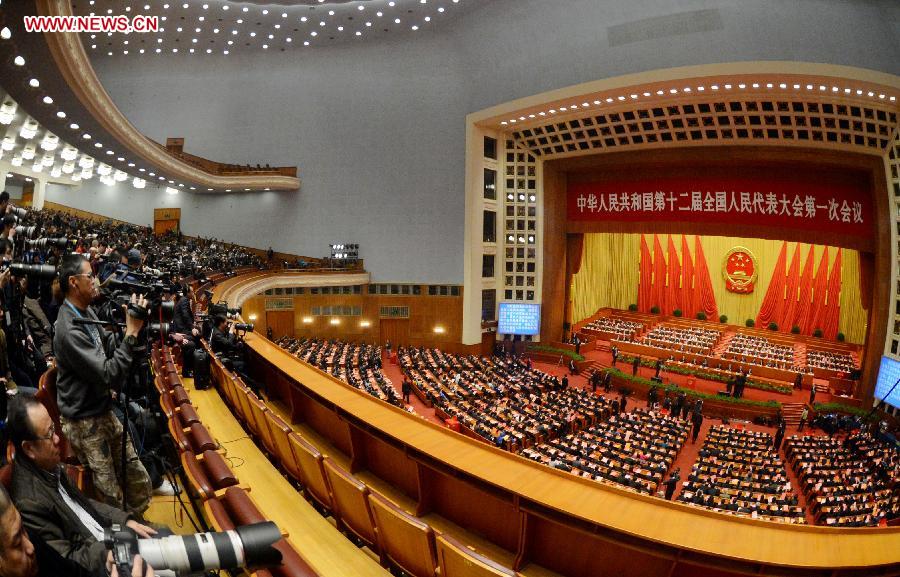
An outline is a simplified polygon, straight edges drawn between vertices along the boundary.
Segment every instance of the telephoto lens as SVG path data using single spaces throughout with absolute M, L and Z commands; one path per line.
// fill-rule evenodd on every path
M 22 207 L 18 207 L 10 205 L 7 210 L 8 210 L 8 214 L 14 215 L 18 218 L 23 218 L 28 215 L 28 211 Z
M 13 263 L 8 266 L 12 275 L 18 277 L 28 277 L 44 279 L 53 279 L 56 275 L 56 267 L 49 265 L 14 263 Z
M 208 571 L 271 567 L 281 565 L 282 554 L 272 546 L 283 537 L 274 522 L 268 521 L 239 527 L 231 531 L 200 533 L 183 536 L 172 536 L 153 539 L 138 539 L 135 533 L 129 528 L 116 525 L 106 530 L 104 542 L 107 548 L 111 550 L 120 574 L 126 569 L 131 576 L 130 566 L 135 554 L 140 554 L 158 576 L 171 575 L 179 577 L 202 574 Z
M 20 225 L 15 227 L 15 234 L 23 238 L 28 239 L 33 238 L 38 231 L 38 227 L 34 226 L 26 226 Z
M 236 331 L 253 332 L 254 330 L 254 324 L 250 323 L 235 323 L 233 326 Z

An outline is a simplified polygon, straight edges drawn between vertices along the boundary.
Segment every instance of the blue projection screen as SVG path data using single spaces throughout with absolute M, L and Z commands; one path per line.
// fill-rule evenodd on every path
M 891 394 L 891 389 L 900 377 L 900 362 L 887 357 L 883 356 L 881 362 L 877 381 L 874 394 L 877 399 L 883 400 L 892 406 L 900 408 L 900 386 L 896 387 Z
M 525 304 L 501 302 L 499 305 L 498 322 L 498 327 L 497 331 L 499 334 L 518 335 L 538 335 L 540 331 L 541 306 L 538 304 Z

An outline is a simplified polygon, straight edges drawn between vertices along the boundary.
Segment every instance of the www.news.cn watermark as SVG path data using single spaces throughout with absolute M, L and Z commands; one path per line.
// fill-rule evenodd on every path
M 49 32 L 100 33 L 143 33 L 159 31 L 159 16 L 135 15 L 131 17 L 124 15 L 110 15 L 108 16 L 24 16 L 24 25 L 27 32 Z

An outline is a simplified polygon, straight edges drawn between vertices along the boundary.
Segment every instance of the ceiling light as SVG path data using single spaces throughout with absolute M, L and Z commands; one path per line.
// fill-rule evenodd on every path
M 101 176 L 105 176 L 111 174 L 112 170 L 113 169 L 109 166 L 101 163 L 97 168 L 97 171 Z
M 6 100 L 0 106 L 0 124 L 9 125 L 14 119 L 18 104 L 11 100 Z
M 266 9 L 263 9 L 262 12 L 263 15 L 266 15 L 270 12 Z
M 397 24 L 400 24 L 401 22 L 402 21 L 398 18 L 397 18 L 393 21 Z
M 38 129 L 38 125 L 36 121 L 30 118 L 21 126 L 20 132 L 20 136 L 27 140 L 33 138 L 36 134 Z
M 69 146 L 65 146 L 62 150 L 60 154 L 62 159 L 66 161 L 74 161 L 78 154 L 78 150 L 73 147 Z
M 7 40 L 11 38 L 11 31 L 8 27 L 4 27 L 0 32 L 0 38 Z
M 24 66 L 25 62 L 25 59 L 21 56 L 16 56 L 14 59 L 14 63 L 18 66 Z
M 40 84 L 38 80 L 34 78 L 32 78 L 31 80 L 30 78 L 29 84 L 31 87 L 36 88 L 40 86 Z
M 55 150 L 58 146 L 59 138 L 51 133 L 47 132 L 41 141 L 40 145 L 42 149 L 49 151 Z
M 302 22 L 306 22 L 308 20 L 307 17 L 304 16 L 300 18 L 301 23 Z
M 42 101 L 46 104 L 51 104 L 53 103 L 53 99 L 49 96 L 45 96 Z
M 102 148 L 102 144 L 100 142 L 96 142 L 98 143 L 95 143 L 95 147 L 98 148 Z
M 145 180 L 135 177 L 133 180 L 133 187 L 137 189 L 141 189 L 145 188 L 146 182 Z
M 80 128 L 78 124 L 74 123 L 73 123 L 68 127 L 72 130 L 77 130 Z
M 60 167 L 53 167 L 53 168 L 50 173 L 51 177 L 57 178 L 61 176 L 61 171 Z
M 2 144 L 0 144 L 0 148 L 2 148 L 2 150 L 9 151 L 13 150 L 15 147 L 15 136 L 5 136 L 3 139 Z

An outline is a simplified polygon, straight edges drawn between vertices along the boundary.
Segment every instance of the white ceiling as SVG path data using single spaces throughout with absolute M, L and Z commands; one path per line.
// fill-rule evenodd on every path
M 75 15 L 145 15 L 158 17 L 159 32 L 82 34 L 85 47 L 92 58 L 129 55 L 185 54 L 225 56 L 249 52 L 289 52 L 349 42 L 369 41 L 411 34 L 427 34 L 439 29 L 461 13 L 491 1 L 486 0 L 260 0 L 237 2 L 224 0 L 71 0 Z

